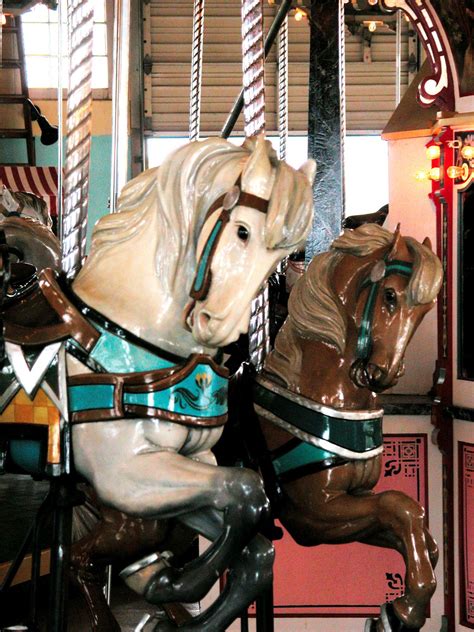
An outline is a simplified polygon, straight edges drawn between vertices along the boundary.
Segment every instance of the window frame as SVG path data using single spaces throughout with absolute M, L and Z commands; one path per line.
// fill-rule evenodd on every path
M 92 88 L 92 96 L 93 100 L 112 100 L 112 92 L 113 52 L 113 40 L 114 24 L 115 4 L 114 0 L 105 0 L 105 13 L 107 37 L 107 55 L 108 87 Z M 58 96 L 58 92 L 56 88 L 28 88 L 29 97 L 34 101 L 45 100 L 56 100 Z M 67 99 L 67 87 L 63 87 L 63 99 Z

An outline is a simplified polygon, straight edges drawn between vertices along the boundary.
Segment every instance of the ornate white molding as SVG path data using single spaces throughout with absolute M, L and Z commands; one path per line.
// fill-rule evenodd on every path
M 418 98 L 421 105 L 428 107 L 435 104 L 442 110 L 455 111 L 455 99 L 454 82 L 445 39 L 440 32 L 439 26 L 435 11 L 427 0 L 380 0 L 382 7 L 388 10 L 400 9 L 407 15 L 418 34 L 430 61 L 433 74 L 423 79 L 418 88 Z

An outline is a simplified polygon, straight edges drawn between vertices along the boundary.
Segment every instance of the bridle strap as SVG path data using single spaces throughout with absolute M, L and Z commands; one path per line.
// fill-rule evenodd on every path
M 205 299 L 209 291 L 212 280 L 211 264 L 225 226 L 229 222 L 232 211 L 238 206 L 245 206 L 266 214 L 268 212 L 269 201 L 255 195 L 241 190 L 241 175 L 240 175 L 233 187 L 214 201 L 207 212 L 204 222 L 205 223 L 214 212 L 221 208 L 223 208 L 203 248 L 197 267 L 195 276 L 190 293 L 190 297 L 195 301 Z
M 369 286 L 369 290 L 364 308 L 358 334 L 356 350 L 356 358 L 362 360 L 368 360 L 372 349 L 372 331 L 375 305 L 381 281 L 389 276 L 397 274 L 410 278 L 414 267 L 411 263 L 399 260 L 395 260 L 387 261 L 384 259 L 376 263 L 368 277 L 363 282 L 360 289 L 361 291 Z

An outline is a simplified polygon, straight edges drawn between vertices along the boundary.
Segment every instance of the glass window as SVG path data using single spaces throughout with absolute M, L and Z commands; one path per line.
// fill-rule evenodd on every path
M 346 216 L 375 212 L 389 201 L 388 174 L 388 144 L 378 136 L 346 136 L 345 148 Z M 156 167 L 163 162 L 167 155 L 187 142 L 187 137 L 154 137 L 147 139 L 147 145 L 148 167 Z M 307 138 L 303 136 L 289 136 L 287 150 L 287 162 L 297 169 L 307 158 Z M 269 138 L 277 151 L 278 149 L 278 138 L 274 136 Z M 229 140 L 238 144 L 242 143 L 244 137 L 233 137 Z
M 22 15 L 22 24 L 28 87 L 33 88 L 56 88 L 58 80 L 58 12 L 51 10 L 39 3 L 29 11 Z M 92 88 L 108 88 L 107 32 L 105 0 L 94 0 L 93 65 Z M 67 59 L 63 65 L 63 85 L 67 86 Z M 66 27 L 64 23 L 63 30 L 66 42 Z
M 472 325 L 472 304 L 468 298 L 474 286 L 474 186 L 471 185 L 465 192 L 459 194 L 459 204 L 460 229 L 459 236 L 459 271 L 458 302 L 459 324 L 458 359 L 458 378 L 465 380 L 474 380 L 474 329 Z

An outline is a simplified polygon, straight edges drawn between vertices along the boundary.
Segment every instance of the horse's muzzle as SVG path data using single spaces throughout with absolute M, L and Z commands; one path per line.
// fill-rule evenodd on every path
M 377 393 L 381 392 L 394 385 L 398 378 L 398 373 L 394 380 L 388 380 L 388 373 L 378 365 L 359 359 L 352 364 L 350 372 L 350 377 L 355 384 L 360 387 L 369 389 Z

